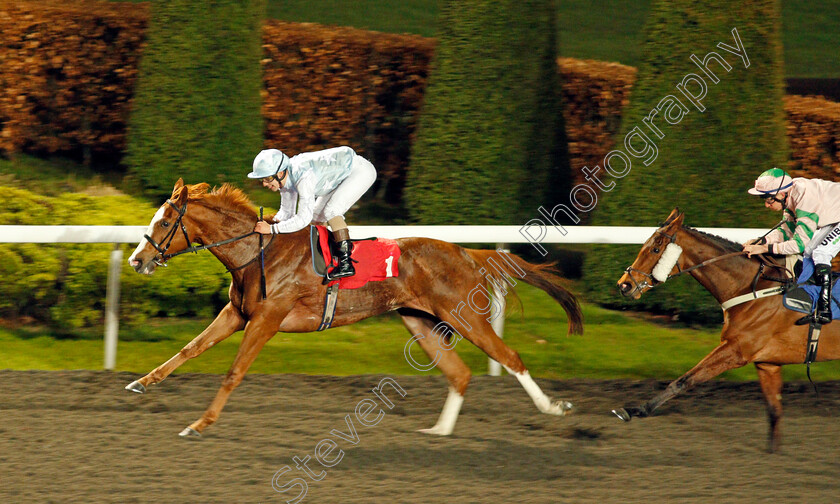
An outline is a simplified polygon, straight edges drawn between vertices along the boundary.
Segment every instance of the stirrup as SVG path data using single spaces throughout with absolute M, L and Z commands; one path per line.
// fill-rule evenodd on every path
M 336 270 L 340 270 L 340 266 L 336 266 L 333 270 L 327 273 L 326 277 L 327 281 L 330 281 L 353 276 L 356 274 L 354 269 L 348 270 L 343 272 Z
M 332 270 L 327 273 L 326 277 L 327 281 L 353 276 L 356 274 L 355 269 L 353 266 L 353 260 L 351 256 L 353 248 L 352 240 L 346 239 L 337 242 L 338 250 L 338 263 Z
M 820 313 L 816 310 L 815 311 L 798 319 L 794 324 L 798 326 L 807 325 L 813 323 L 820 325 L 824 325 L 830 323 L 832 320 L 830 314 Z

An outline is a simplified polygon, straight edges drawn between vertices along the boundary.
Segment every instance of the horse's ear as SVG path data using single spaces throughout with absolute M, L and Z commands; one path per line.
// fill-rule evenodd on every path
M 179 178 L 175 185 L 173 189 L 173 195 L 181 188 L 184 186 L 183 178 Z
M 670 226 L 676 221 L 678 226 L 682 225 L 684 217 L 684 213 L 681 212 L 677 206 L 672 211 L 668 217 L 659 227 Z
M 174 205 L 183 207 L 186 203 L 189 195 L 189 189 L 185 186 L 182 185 L 180 188 L 176 188 L 173 192 L 171 200 Z
M 684 213 L 680 211 L 676 206 L 667 219 L 664 225 L 670 226 L 674 226 L 678 227 L 682 226 L 684 219 Z
M 679 210 L 678 207 L 675 207 L 666 219 L 663 224 L 664 225 L 668 225 L 681 214 Z

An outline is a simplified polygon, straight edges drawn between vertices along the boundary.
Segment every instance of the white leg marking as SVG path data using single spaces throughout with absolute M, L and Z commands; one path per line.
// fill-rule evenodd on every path
M 565 415 L 567 411 L 573 408 L 572 402 L 564 401 L 552 401 L 540 388 L 532 378 L 527 370 L 522 373 L 515 373 L 505 365 L 505 369 L 511 374 L 515 376 L 541 412 L 561 416 Z
M 449 392 L 440 416 L 436 425 L 428 429 L 421 429 L 418 431 L 427 434 L 442 435 L 440 436 L 450 435 L 453 431 L 464 399 L 462 395 L 457 392 L 454 388 L 450 387 Z

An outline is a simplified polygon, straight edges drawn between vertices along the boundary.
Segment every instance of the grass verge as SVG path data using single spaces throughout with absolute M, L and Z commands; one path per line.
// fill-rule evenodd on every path
M 719 340 L 719 329 L 669 326 L 642 319 L 635 315 L 583 305 L 587 328 L 584 336 L 566 336 L 566 315 L 549 297 L 529 286 L 520 286 L 519 290 L 525 313 L 509 312 L 504 332 L 506 342 L 517 351 L 534 376 L 557 379 L 674 379 L 688 370 L 714 348 Z M 392 314 L 366 320 L 354 325 L 336 328 L 321 333 L 293 334 L 280 333 L 268 342 L 249 372 L 258 373 L 288 373 L 346 375 L 381 373 L 401 375 L 425 374 L 409 366 L 404 356 L 404 349 L 409 337 L 398 316 Z M 0 369 L 28 370 L 103 369 L 103 344 L 95 329 L 77 339 L 58 339 L 30 328 L 25 330 L 0 329 Z M 141 327 L 121 330 L 117 359 L 117 371 L 147 373 L 176 353 L 208 324 L 210 320 L 180 319 L 176 320 L 153 320 Z M 241 331 L 179 368 L 178 372 L 225 373 L 232 362 L 242 337 Z M 466 340 L 462 340 L 455 348 L 476 375 L 486 373 L 488 362 L 486 355 Z M 816 380 L 840 380 L 840 362 L 814 364 L 812 374 Z M 720 379 L 740 381 L 757 379 L 753 366 L 724 373 Z M 793 365 L 784 368 L 784 379 L 805 379 L 805 366 Z M 427 362 L 418 346 L 412 346 L 413 354 L 420 363 Z

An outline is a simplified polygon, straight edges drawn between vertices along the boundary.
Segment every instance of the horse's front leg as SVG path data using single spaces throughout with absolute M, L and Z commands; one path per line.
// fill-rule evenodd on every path
M 747 363 L 738 349 L 736 344 L 727 341 L 722 343 L 684 375 L 670 383 L 665 390 L 643 405 L 638 407 L 625 407 L 612 410 L 612 412 L 624 421 L 629 421 L 634 417 L 646 417 L 650 415 L 664 403 L 692 386 L 709 380 L 728 370 L 743 366 Z
M 762 391 L 766 401 L 769 424 L 768 452 L 773 453 L 779 450 L 781 442 L 781 435 L 780 422 L 783 412 L 781 401 L 781 393 L 783 383 L 781 373 L 781 366 L 775 364 L 763 363 L 756 363 L 756 367 Z
M 245 321 L 239 310 L 229 302 L 208 327 L 175 355 L 148 374 L 126 386 L 126 390 L 141 393 L 145 392 L 147 386 L 161 382 L 186 361 L 199 355 L 212 346 L 245 327 Z
M 216 396 L 199 420 L 194 422 L 179 434 L 183 437 L 200 436 L 206 427 L 216 422 L 233 389 L 237 387 L 267 341 L 276 334 L 285 313 L 279 314 L 275 312 L 267 317 L 260 316 L 252 317 L 245 327 L 245 332 L 244 336 L 232 365 L 224 379 Z

